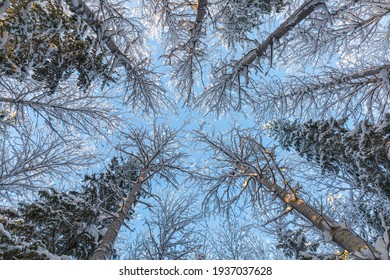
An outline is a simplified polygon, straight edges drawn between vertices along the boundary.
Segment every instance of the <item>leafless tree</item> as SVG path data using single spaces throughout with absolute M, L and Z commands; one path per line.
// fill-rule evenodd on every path
M 128 259 L 164 260 L 183 259 L 195 259 L 201 246 L 202 229 L 198 224 L 203 215 L 198 205 L 197 195 L 192 191 L 188 190 L 181 193 L 177 189 L 169 188 L 161 194 L 154 195 L 150 203 L 150 218 L 145 218 L 146 231 L 137 233 L 136 237 L 128 247 Z
M 390 42 L 388 35 L 389 4 L 385 1 L 328 1 L 280 40 L 279 47 L 275 48 L 275 65 L 295 74 L 280 82 L 276 80 L 258 86 L 258 113 L 266 108 L 266 112 L 271 112 L 277 107 L 275 115 L 287 117 L 294 115 L 305 118 L 329 116 L 347 116 L 355 120 L 369 117 L 374 122 L 381 121 L 389 106 L 388 85 L 389 75 L 388 71 L 389 57 L 387 50 Z M 297 4 L 292 3 L 291 7 Z
M 232 57 L 228 56 L 224 59 L 213 59 L 210 74 L 211 82 L 197 99 L 196 106 L 218 114 L 231 110 L 243 111 L 253 109 L 260 119 L 298 116 L 303 118 L 322 115 L 347 115 L 356 119 L 368 117 L 375 121 L 380 120 L 388 109 L 388 47 L 389 43 L 388 28 L 388 3 L 384 1 L 305 1 L 296 0 L 288 2 L 281 11 L 282 18 L 271 31 L 262 31 L 258 39 L 243 38 L 243 57 Z
M 257 229 L 255 224 L 247 220 L 240 217 L 244 213 L 235 213 L 231 210 L 229 214 L 220 218 L 221 220 L 218 226 L 207 229 L 208 235 L 207 241 L 207 246 L 211 247 L 208 252 L 211 259 L 228 260 L 252 260 L 269 259 L 261 236 L 261 232 Z
M 304 22 L 295 28 L 286 36 L 280 42 L 282 51 L 279 52 L 278 59 L 282 65 L 296 69 L 303 70 L 305 65 L 324 65 L 334 59 L 338 60 L 341 66 L 346 67 L 352 64 L 358 65 L 359 61 L 363 61 L 371 66 L 384 64 L 388 59 L 388 54 L 387 49 L 389 45 L 388 33 L 389 5 L 388 1 L 371 1 L 351 0 L 349 1 L 325 1 L 323 5 L 313 13 L 306 18 Z M 291 1 L 290 10 L 287 14 L 293 11 L 299 1 Z M 299 53 L 295 52 L 299 49 Z
M 149 15 L 153 12 L 154 24 L 149 27 L 153 30 L 160 28 L 158 34 L 164 49 L 163 56 L 165 65 L 169 65 L 173 71 L 170 77 L 170 82 L 187 105 L 195 105 L 198 93 L 206 87 L 210 67 L 215 67 L 213 60 L 218 54 L 214 47 L 220 48 L 221 42 L 225 39 L 230 42 L 238 37 L 246 38 L 248 33 L 255 27 L 259 26 L 261 22 L 259 18 L 280 6 L 283 1 L 251 1 L 208 1 L 204 0 L 190 1 L 175 1 L 156 0 L 152 1 L 143 1 L 143 11 Z M 219 38 L 214 35 L 220 34 Z
M 305 201 L 299 194 L 300 184 L 293 185 L 293 181 L 283 172 L 283 165 L 275 158 L 275 149 L 268 149 L 263 146 L 260 135 L 253 135 L 243 130 L 234 130 L 219 136 L 214 139 L 203 133 L 198 133 L 198 140 L 206 144 L 211 151 L 212 155 L 209 163 L 212 169 L 209 173 L 201 176 L 209 187 L 206 202 L 214 200 L 220 205 L 228 205 L 238 201 L 242 198 L 249 198 L 248 202 L 252 203 L 261 202 L 263 197 L 269 195 L 279 199 L 286 208 L 281 212 L 281 216 L 293 211 L 308 220 L 312 225 L 323 233 L 327 241 L 333 241 L 353 254 L 360 258 L 376 259 L 380 257 L 379 252 L 345 225 L 337 223 L 333 219 Z
M 120 229 L 123 224 L 125 219 L 137 201 L 137 198 L 142 191 L 148 193 L 148 185 L 150 186 L 153 177 L 157 176 L 174 185 L 176 184 L 175 173 L 179 171 L 185 171 L 181 163 L 184 154 L 180 152 L 180 148 L 178 136 L 179 131 L 156 125 L 152 131 L 137 129 L 131 129 L 128 133 L 124 133 L 124 139 L 123 144 L 119 145 L 118 150 L 124 153 L 130 158 L 134 159 L 135 163 L 139 166 L 138 177 L 128 196 L 124 198 L 122 206 L 117 212 L 109 228 L 92 257 L 92 259 L 110 259 L 115 241 Z
M 25 191 L 42 187 L 48 182 L 49 178 L 56 178 L 61 181 L 72 178 L 71 174 L 82 167 L 86 167 L 93 163 L 92 159 L 99 155 L 94 146 L 101 137 L 106 137 L 120 125 L 119 110 L 115 109 L 112 102 L 115 97 L 105 91 L 96 94 L 97 88 L 93 86 L 85 92 L 67 84 L 60 84 L 55 93 L 48 95 L 46 90 L 38 83 L 29 78 L 19 82 L 11 78 L 0 77 L 0 111 L 4 117 L 0 119 L 0 127 L 4 134 L 2 144 L 2 172 L 1 176 L 3 195 L 13 192 L 23 193 Z

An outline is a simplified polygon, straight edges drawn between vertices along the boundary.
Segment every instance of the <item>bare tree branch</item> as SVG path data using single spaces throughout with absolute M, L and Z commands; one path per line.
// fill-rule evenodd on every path
M 65 135 L 59 136 L 51 133 L 47 133 L 43 130 L 35 131 L 29 131 L 25 129 L 22 133 L 12 137 L 6 136 L 0 136 L 1 141 L 0 150 L 0 194 L 4 197 L 11 194 L 23 196 L 29 192 L 49 185 L 55 180 L 70 180 L 72 172 L 75 176 L 78 170 L 91 164 L 95 157 L 91 151 L 88 142 L 82 139 L 79 139 L 73 135 Z
M 130 259 L 164 260 L 183 259 L 189 259 L 194 258 L 200 247 L 200 242 L 201 230 L 198 223 L 203 214 L 196 207 L 196 194 L 190 191 L 183 193 L 177 193 L 176 189 L 169 188 L 162 194 L 153 198 L 154 203 L 151 209 L 150 218 L 144 220 L 147 227 L 145 234 L 138 235 L 129 247 L 129 253 Z
M 92 135 L 96 133 L 101 135 L 105 135 L 107 130 L 111 130 L 119 123 L 120 119 L 116 111 L 110 101 L 114 98 L 103 91 L 100 95 L 92 93 L 97 89 L 93 87 L 86 92 L 62 85 L 58 86 L 58 93 L 48 95 L 46 91 L 39 85 L 30 80 L 23 82 L 18 82 L 14 80 L 4 79 L 0 78 L 0 93 L 2 93 L 2 97 L 0 97 L 0 105 L 2 110 L 6 110 L 15 114 L 14 121 L 15 125 L 23 125 L 27 119 L 31 120 L 36 118 L 46 124 L 49 128 L 53 130 L 60 124 L 64 130 L 71 131 L 77 129 L 79 132 Z
M 293 76 L 284 82 L 275 79 L 270 82 L 260 85 L 258 89 L 262 94 L 258 96 L 254 110 L 264 117 L 281 116 L 288 117 L 291 115 L 297 115 L 302 118 L 335 117 L 350 117 L 355 120 L 360 119 L 362 115 L 369 116 L 373 122 L 381 121 L 386 113 L 390 101 L 389 90 L 389 73 L 390 65 L 384 63 L 384 65 L 369 67 L 360 69 L 355 72 L 348 72 L 344 73 L 337 69 L 329 67 L 320 75 L 299 77 L 301 76 Z

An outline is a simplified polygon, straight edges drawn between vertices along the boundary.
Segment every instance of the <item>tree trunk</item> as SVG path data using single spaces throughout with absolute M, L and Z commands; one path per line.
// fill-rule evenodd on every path
M 200 26 L 204 19 L 205 19 L 207 11 L 207 0 L 198 0 L 197 11 L 197 13 L 195 21 L 195 27 L 196 27 Z
M 192 48 L 195 48 L 199 40 L 200 34 L 201 34 L 202 24 L 206 17 L 207 11 L 207 0 L 198 0 L 197 7 L 196 16 L 193 27 L 191 30 L 191 38 L 187 41 L 193 44 Z
M 332 220 L 331 218 L 319 213 L 315 208 L 294 194 L 287 191 L 278 185 L 271 182 L 269 180 L 256 177 L 256 181 L 274 193 L 282 200 L 296 211 L 306 218 L 318 229 L 323 232 L 325 239 L 329 239 L 332 240 L 349 252 L 360 257 L 370 259 L 379 259 L 380 254 L 374 248 L 348 228 Z
M 141 189 L 142 185 L 145 180 L 149 168 L 143 168 L 136 182 L 132 188 L 130 194 L 126 198 L 122 207 L 116 214 L 114 219 L 110 225 L 106 233 L 100 242 L 91 259 L 92 260 L 107 260 L 111 258 L 112 252 L 113 247 L 120 229 L 126 217 L 136 201 L 137 196 Z

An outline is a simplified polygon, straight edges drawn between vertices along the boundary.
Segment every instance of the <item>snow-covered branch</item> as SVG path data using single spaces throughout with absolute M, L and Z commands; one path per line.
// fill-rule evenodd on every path
M 256 106 L 255 111 L 262 115 L 272 116 L 281 115 L 287 117 L 291 115 L 299 116 L 304 119 L 323 117 L 350 117 L 356 120 L 360 119 L 362 115 L 369 116 L 372 122 L 377 122 L 384 118 L 389 102 L 389 74 L 390 64 L 384 64 L 379 66 L 373 66 L 365 68 L 358 68 L 354 71 L 343 72 L 335 68 L 327 67 L 323 74 L 312 76 L 291 76 L 286 81 L 282 81 L 275 79 L 270 82 L 265 82 L 257 87 L 257 91 L 260 93 L 256 99 Z
M 0 108 L 14 114 L 14 126 L 25 125 L 34 119 L 41 121 L 51 130 L 55 133 L 60 134 L 62 130 L 69 131 L 79 130 L 77 132 L 93 135 L 97 133 L 101 135 L 105 134 L 116 126 L 120 120 L 116 112 L 113 108 L 110 102 L 111 96 L 104 92 L 99 95 L 94 94 L 95 87 L 93 87 L 86 92 L 62 85 L 57 88 L 57 93 L 50 95 L 43 89 L 40 84 L 30 80 L 23 82 L 0 78 L 0 92 L 2 95 L 0 98 Z M 61 125 L 61 129 L 57 126 Z
M 63 134 L 61 136 L 45 132 L 44 130 L 36 131 L 28 131 L 26 127 L 18 137 L 6 135 L 0 137 L 1 141 L 0 150 L 0 194 L 3 198 L 10 197 L 14 194 L 20 195 L 22 197 L 31 191 L 48 186 L 54 180 L 70 180 L 72 172 L 75 177 L 80 168 L 90 166 L 95 158 L 88 142 L 78 138 L 71 134 L 67 135 Z
M 194 259 L 201 245 L 200 244 L 201 229 L 199 225 L 199 221 L 202 215 L 196 207 L 196 195 L 190 191 L 183 193 L 178 193 L 177 189 L 168 188 L 163 194 L 152 198 L 152 204 L 150 218 L 145 219 L 146 228 L 145 232 L 139 233 L 128 248 L 129 259 L 162 260 Z

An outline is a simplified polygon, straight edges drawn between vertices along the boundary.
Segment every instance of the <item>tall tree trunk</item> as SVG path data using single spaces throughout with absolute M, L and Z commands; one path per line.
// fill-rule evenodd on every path
M 326 241 L 333 241 L 358 258 L 367 259 L 381 259 L 381 254 L 372 246 L 346 226 L 335 221 L 330 217 L 323 214 L 313 206 L 306 202 L 301 198 L 297 196 L 297 191 L 290 187 L 287 180 L 279 167 L 273 150 L 269 151 L 262 145 L 260 133 L 254 136 L 247 134 L 245 130 L 238 130 L 236 129 L 219 136 L 215 141 L 202 132 L 198 132 L 199 140 L 207 144 L 209 148 L 214 151 L 212 158 L 221 166 L 227 166 L 231 168 L 219 170 L 210 177 L 206 176 L 204 177 L 212 183 L 212 188 L 209 192 L 208 196 L 218 195 L 220 188 L 226 187 L 222 194 L 228 198 L 226 202 L 232 203 L 238 199 L 247 187 L 250 179 L 255 180 L 258 185 L 263 187 L 274 194 L 288 206 L 284 212 L 286 213 L 293 210 L 307 219 L 312 225 L 323 233 Z M 242 184 L 243 177 L 246 177 L 241 192 L 237 194 L 237 184 Z M 272 181 L 268 178 L 264 178 L 263 174 L 270 174 Z M 276 180 L 283 182 L 281 187 Z M 218 199 L 217 204 L 225 200 Z M 225 142 L 224 135 L 229 139 Z M 209 200 L 209 196 L 205 199 Z
M 206 16 L 207 12 L 207 0 L 198 0 L 197 9 L 197 13 L 194 26 L 196 28 L 200 27 L 201 24 L 204 20 Z
M 108 229 L 106 233 L 100 242 L 91 259 L 92 260 L 107 260 L 111 258 L 112 252 L 113 247 L 120 229 L 123 224 L 126 217 L 136 201 L 136 199 L 141 189 L 142 185 L 146 178 L 149 168 L 147 167 L 142 169 L 138 178 L 136 182 L 132 188 L 130 194 L 126 198 L 122 207 L 116 214 L 114 219 Z
M 198 0 L 197 7 L 196 16 L 193 27 L 191 30 L 191 36 L 186 45 L 190 44 L 192 44 L 188 46 L 193 50 L 190 52 L 195 52 L 194 48 L 198 45 L 202 27 L 202 25 L 206 17 L 207 11 L 207 0 Z
M 287 191 L 279 185 L 275 184 L 264 178 L 256 177 L 257 182 L 265 187 L 277 195 L 282 200 L 300 214 L 306 218 L 318 229 L 323 232 L 326 239 L 331 239 L 350 253 L 368 259 L 379 259 L 380 253 L 376 250 L 360 237 L 352 231 L 344 226 L 336 222 L 329 217 L 320 213 L 311 205 L 307 203 L 302 199 L 298 197 L 294 194 Z

